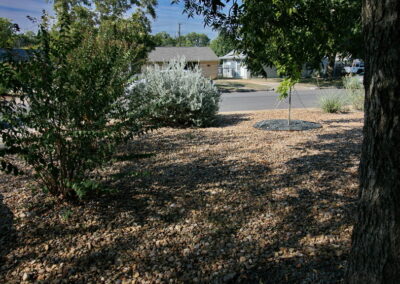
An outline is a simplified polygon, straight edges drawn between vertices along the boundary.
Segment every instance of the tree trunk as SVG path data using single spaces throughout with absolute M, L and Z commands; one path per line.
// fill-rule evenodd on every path
M 346 279 L 348 283 L 400 283 L 400 83 L 400 0 L 363 0 L 363 19 L 366 53 L 366 75 L 364 81 L 366 92 L 364 137 L 360 169 L 360 189 L 357 222 L 353 231 L 352 247 Z

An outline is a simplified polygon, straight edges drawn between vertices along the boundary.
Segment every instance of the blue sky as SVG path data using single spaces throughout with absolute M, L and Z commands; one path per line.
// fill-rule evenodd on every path
M 205 33 L 212 39 L 216 37 L 217 33 L 208 27 L 205 28 L 201 17 L 189 18 L 184 14 L 182 14 L 182 4 L 178 5 L 170 5 L 170 0 L 159 0 L 159 4 L 156 10 L 157 14 L 157 18 L 152 25 L 153 34 L 164 30 L 174 36 L 177 34 L 178 28 L 178 23 L 182 24 L 181 29 L 181 33 L 184 34 L 191 32 Z M 0 17 L 10 18 L 13 22 L 18 23 L 23 31 L 32 30 L 36 30 L 37 25 L 29 21 L 26 17 L 28 15 L 33 17 L 40 18 L 42 9 L 51 12 L 53 6 L 45 0 L 0 0 Z

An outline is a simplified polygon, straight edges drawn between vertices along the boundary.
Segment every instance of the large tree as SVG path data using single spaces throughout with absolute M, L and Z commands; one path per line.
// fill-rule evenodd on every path
M 164 31 L 158 33 L 153 36 L 152 37 L 154 42 L 156 46 L 160 47 L 171 46 L 176 46 L 177 42 L 175 38 L 174 38 L 168 33 Z
M 266 66 L 276 66 L 279 75 L 284 76 L 284 79 L 277 91 L 282 99 L 289 97 L 289 116 L 288 122 L 290 126 L 290 116 L 291 94 L 295 85 L 299 80 L 305 68 L 310 69 L 320 69 L 321 61 L 324 56 L 335 59 L 337 53 L 346 53 L 346 44 L 342 44 L 343 39 L 353 37 L 349 36 L 360 19 L 360 7 L 361 0 L 288 0 L 284 1 L 272 0 L 258 1 L 240 0 L 182 0 L 185 4 L 185 11 L 191 15 L 195 13 L 204 15 L 206 23 L 230 36 L 236 47 L 237 51 L 246 54 L 246 64 L 253 73 L 263 74 Z M 351 13 L 355 14 L 350 17 Z
M 193 47 L 203 47 L 209 45 L 210 41 L 210 40 L 206 34 L 202 33 L 191 32 L 187 34 L 183 36 L 182 35 L 181 44 L 182 46 Z
M 348 283 L 399 283 L 400 277 L 400 121 L 400 0 L 363 0 L 363 20 L 366 72 L 364 83 L 366 91 L 364 136 L 360 169 L 360 189 L 357 221 L 354 230 L 352 247 L 346 279 Z M 218 25 L 231 24 L 229 15 L 224 14 L 222 8 L 227 2 L 233 3 L 231 12 L 234 16 L 239 14 L 243 7 L 236 1 L 204 0 L 194 1 L 186 0 L 186 7 L 189 12 L 196 12 L 204 14 L 207 23 L 214 23 Z M 255 56 L 262 54 L 264 47 L 254 33 L 248 29 L 242 30 L 244 36 L 248 35 L 247 40 L 257 42 L 249 48 L 254 51 Z M 271 9 L 276 4 L 287 5 L 296 1 L 242 1 L 246 3 L 260 2 L 266 9 Z M 255 22 L 266 29 L 271 25 L 277 25 L 276 17 L 267 17 L 262 23 L 261 18 L 253 18 Z M 311 36 L 318 36 L 318 25 L 309 31 Z M 315 2 L 314 12 L 324 7 Z M 312 21 L 320 21 L 325 18 L 315 15 Z M 278 46 L 275 56 L 282 56 Z M 241 23 L 233 23 L 233 28 L 238 27 Z M 329 45 L 325 45 L 321 50 L 328 50 Z M 300 30 L 288 29 L 295 34 Z M 260 34 L 261 40 L 266 34 Z M 296 48 L 301 52 L 301 45 Z M 354 14 L 354 18 L 358 18 L 358 14 Z M 329 37 L 323 33 L 321 37 Z M 327 31 L 319 30 L 320 34 Z M 322 5 L 327 1 L 320 1 Z M 257 15 L 258 11 L 251 12 Z
M 360 40 L 361 8 L 361 0 L 294 0 L 280 1 L 270 0 L 266 1 L 210 0 L 176 0 L 172 2 L 185 2 L 185 11 L 192 15 L 196 13 L 204 15 L 206 24 L 223 31 L 232 38 L 237 50 L 244 52 L 248 57 L 247 63 L 252 71 L 258 72 L 265 65 L 275 65 L 281 73 L 292 77 L 299 72 L 306 63 L 318 68 L 322 58 L 326 56 L 334 60 L 337 54 L 358 56 L 362 54 L 363 46 Z
M 156 46 L 164 47 L 173 46 L 196 47 L 203 47 L 208 45 L 210 41 L 210 40 L 206 34 L 193 32 L 181 36 L 176 38 L 173 37 L 168 33 L 164 31 L 158 33 L 153 36 L 153 40 Z
M 361 161 L 360 194 L 357 220 L 353 235 L 352 253 L 349 259 L 348 278 L 348 283 L 399 283 L 400 279 L 400 74 L 400 0 L 365 0 L 363 10 L 364 42 L 366 49 L 366 67 L 365 82 L 366 96 L 364 138 Z
M 210 48 L 214 51 L 217 56 L 223 56 L 235 49 L 235 46 L 231 39 L 223 34 L 224 33 L 220 33 L 217 37 L 210 42 Z

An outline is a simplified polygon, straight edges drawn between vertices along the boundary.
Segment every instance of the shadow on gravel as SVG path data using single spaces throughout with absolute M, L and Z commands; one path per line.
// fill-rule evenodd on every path
M 233 90 L 225 89 L 221 89 L 220 92 L 223 93 L 239 93 L 254 92 L 261 91 L 258 89 L 244 88 L 241 88 L 237 89 L 231 89 Z M 267 91 L 269 91 L 269 89 L 264 90 Z
M 6 255 L 10 252 L 13 247 L 14 242 L 15 238 L 15 233 L 13 227 L 13 215 L 10 209 L 4 204 L 3 200 L 3 196 L 4 195 L 0 194 L 0 275 L 3 269 L 2 267 L 5 262 Z
M 318 151 L 318 154 L 307 155 L 290 160 L 286 164 L 288 172 L 278 178 L 281 182 L 280 188 L 290 187 L 296 193 L 281 202 L 287 211 L 283 220 L 274 230 L 278 234 L 275 238 L 276 242 L 270 246 L 276 251 L 269 251 L 269 257 L 275 260 L 268 263 L 260 263 L 237 277 L 234 282 L 249 283 L 303 283 L 339 283 L 343 280 L 350 244 L 348 240 L 344 243 L 339 234 L 342 228 L 353 226 L 355 213 L 358 187 L 354 187 L 352 193 L 340 190 L 350 182 L 358 182 L 358 174 L 348 170 L 357 168 L 361 151 L 362 132 L 360 127 L 338 133 L 318 135 L 318 143 L 313 142 L 296 145 L 299 150 Z M 310 175 L 317 173 L 318 180 L 310 180 Z M 313 190 L 308 185 L 318 185 L 318 191 Z M 307 240 L 310 245 L 305 245 Z M 263 252 L 268 254 L 268 250 Z
M 322 121 L 322 123 L 330 125 L 330 124 L 335 123 L 361 123 L 365 120 L 362 118 L 358 119 L 338 119 L 326 120 Z
M 96 218 L 92 226 L 54 225 L 58 230 L 48 227 L 32 229 L 31 236 L 37 239 L 56 239 L 63 235 L 68 235 L 64 245 L 67 250 L 74 248 L 78 242 L 84 243 L 72 257 L 57 257 L 57 251 L 51 257 L 41 250 L 37 255 L 24 255 L 27 262 L 44 256 L 49 265 L 66 263 L 61 276 L 65 281 L 84 282 L 99 280 L 101 275 L 114 282 L 121 279 L 131 280 L 136 277 L 147 277 L 148 282 L 160 281 L 226 283 L 341 283 L 348 255 L 349 239 L 342 236 L 343 228 L 351 227 L 356 194 L 349 189 L 348 184 L 356 182 L 357 178 L 353 170 L 358 164 L 362 134 L 359 127 L 332 133 L 321 133 L 316 141 L 297 144 L 292 147 L 305 154 L 276 165 L 270 165 L 262 159 L 246 159 L 228 149 L 224 150 L 217 146 L 221 144 L 231 145 L 243 138 L 226 131 L 206 135 L 200 131 L 181 131 L 177 134 L 161 135 L 147 141 L 134 143 L 127 153 L 145 153 L 128 155 L 119 160 L 123 162 L 116 179 L 108 181 L 108 186 L 120 189 L 116 195 L 97 199 L 86 205 L 93 216 L 74 216 L 77 225 L 85 218 Z M 249 118 L 242 114 L 220 116 L 220 127 L 234 125 Z M 0 199 L 1 217 L 7 220 L 7 230 L 11 230 L 12 216 Z M 2 236 L 3 228 L 0 232 L 1 240 L 1 256 L 5 255 L 3 240 L 12 241 Z M 45 277 L 49 282 L 60 279 L 60 275 L 49 275 Z M 254 148 L 256 158 L 269 149 Z M 92 245 L 91 240 L 80 241 L 85 237 L 95 235 L 97 239 Z M 196 151 L 181 151 L 194 146 Z M 158 160 L 160 152 L 165 158 Z
M 349 170 L 358 167 L 362 134 L 360 127 L 332 134 L 320 134 L 317 141 L 295 145 L 299 151 L 306 149 L 316 154 L 306 155 L 287 161 L 284 166 L 288 170 L 283 174 L 273 175 L 268 167 L 258 164 L 251 164 L 244 162 L 242 166 L 233 161 L 226 163 L 223 152 L 211 158 L 201 154 L 189 163 L 178 164 L 170 162 L 165 164 L 152 166 L 152 175 L 141 180 L 135 195 L 143 202 L 141 206 L 136 208 L 133 216 L 143 216 L 136 220 L 144 224 L 150 219 L 157 219 L 167 226 L 180 224 L 188 217 L 187 213 L 195 211 L 216 228 L 211 231 L 204 230 L 197 237 L 196 243 L 206 245 L 182 255 L 178 253 L 161 253 L 161 249 L 151 256 L 144 256 L 138 269 L 143 273 L 152 274 L 154 267 L 161 263 L 169 263 L 180 268 L 169 274 L 169 278 L 184 281 L 193 281 L 192 271 L 199 271 L 200 280 L 204 277 L 217 283 L 336 283 L 342 281 L 349 248 L 349 240 L 340 235 L 342 228 L 352 226 L 355 206 L 355 192 L 341 191 L 342 184 L 357 181 L 357 177 Z M 281 220 L 276 223 L 266 226 L 263 239 L 256 239 L 251 235 L 240 236 L 252 220 L 258 216 L 267 220 Z M 225 191 L 232 191 L 222 200 L 213 201 L 211 189 L 217 185 Z M 129 211 L 127 200 L 133 197 L 126 195 L 111 206 Z M 278 197 L 279 193 L 290 187 L 292 193 Z M 177 151 L 178 144 L 173 144 L 171 152 Z M 126 184 L 122 188 L 129 188 L 129 180 L 125 180 Z M 207 266 L 215 263 L 214 269 Z M 241 197 L 232 199 L 228 196 Z M 170 206 L 180 203 L 178 207 Z
M 222 114 L 218 115 L 216 120 L 214 124 L 215 127 L 225 127 L 234 126 L 244 121 L 248 121 L 250 120 L 249 115 L 243 114 Z

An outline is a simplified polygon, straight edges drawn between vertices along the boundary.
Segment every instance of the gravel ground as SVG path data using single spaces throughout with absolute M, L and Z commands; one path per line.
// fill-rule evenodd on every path
M 258 130 L 252 127 L 259 120 L 285 118 L 286 111 L 274 111 L 240 114 L 227 114 L 220 116 L 218 127 L 203 129 L 161 129 L 127 145 L 121 152 L 112 165 L 99 173 L 107 187 L 119 190 L 113 195 L 99 197 L 83 206 L 61 203 L 37 191 L 35 183 L 28 177 L 16 178 L 0 174 L 0 282 L 85 283 L 307 283 L 341 283 L 348 254 L 358 185 L 357 181 L 363 118 L 362 113 L 324 114 L 318 111 L 294 110 L 294 118 L 321 123 L 323 128 L 301 132 L 279 132 Z

